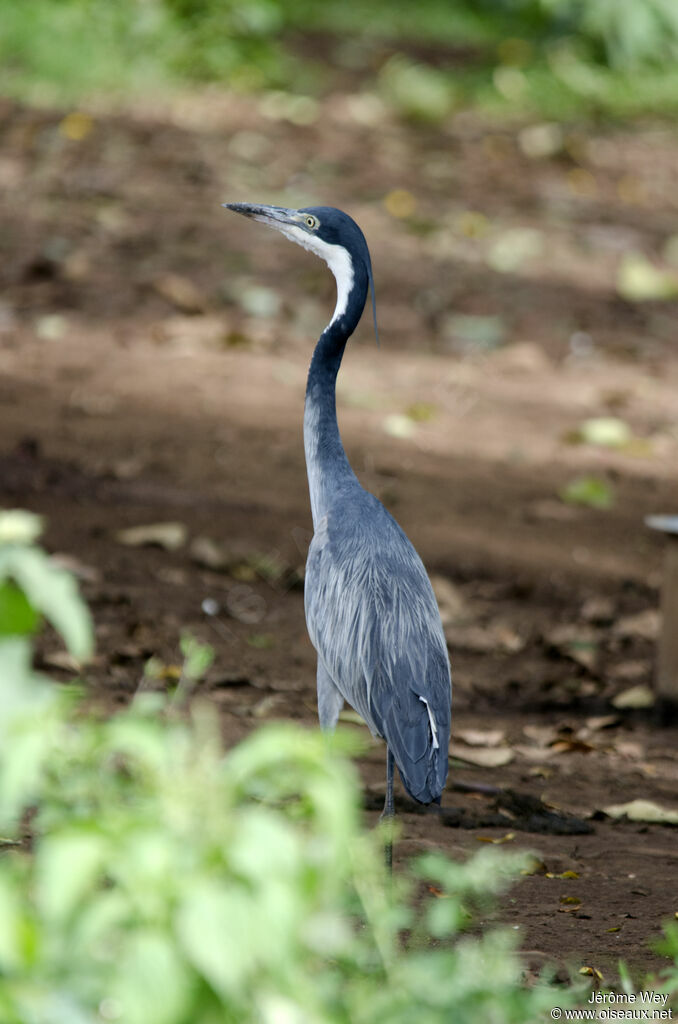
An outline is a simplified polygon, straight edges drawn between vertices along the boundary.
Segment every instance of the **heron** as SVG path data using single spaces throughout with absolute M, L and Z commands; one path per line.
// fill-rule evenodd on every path
M 230 203 L 223 206 L 274 229 L 324 260 L 335 277 L 337 290 L 335 312 L 316 343 L 308 373 L 303 422 L 304 446 L 314 532 L 307 556 L 304 595 L 307 630 L 317 654 L 317 695 L 319 722 L 322 730 L 334 730 L 345 701 L 362 717 L 372 733 L 386 742 L 386 789 L 383 819 L 394 818 L 394 763 L 407 793 L 421 804 L 440 804 L 447 776 L 451 712 L 451 677 L 447 646 L 435 595 L 422 561 L 401 527 L 378 499 L 361 486 L 347 458 L 339 432 L 336 409 L 336 381 L 346 345 L 361 319 L 370 288 L 375 334 L 377 330 L 375 294 L 370 255 L 363 231 L 349 215 L 333 207 L 310 207 L 297 210 L 262 204 Z M 385 852 L 387 868 L 392 869 L 392 838 L 388 838 Z

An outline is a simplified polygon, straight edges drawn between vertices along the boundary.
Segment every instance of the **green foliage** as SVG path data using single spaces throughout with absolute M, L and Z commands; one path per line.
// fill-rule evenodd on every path
M 249 0 L 244 4 L 229 0 L 85 0 L 33 0 L 26 4 L 17 4 L 12 0 L 0 0 L 0 86 L 4 91 L 50 101 L 76 98 L 80 94 L 117 91 L 165 90 L 181 80 L 225 81 L 235 86 L 255 88 L 277 84 L 287 68 L 287 58 L 274 41 L 283 21 L 284 6 L 277 0 Z
M 671 959 L 671 965 L 664 974 L 663 984 L 660 991 L 671 994 L 675 997 L 678 993 L 678 920 L 674 919 L 666 922 L 663 927 L 663 938 L 653 943 L 654 951 Z
M 123 0 L 110 4 L 102 0 L 31 0 L 27 3 L 15 3 L 11 0 L 0 0 L 0 88 L 6 93 L 23 96 L 42 102 L 60 101 L 91 93 L 156 88 L 168 79 L 167 69 L 181 43 L 178 32 L 159 0 Z
M 93 638 L 89 614 L 78 597 L 73 578 L 69 573 L 52 564 L 44 552 L 32 543 L 39 535 L 41 527 L 40 518 L 29 513 L 16 511 L 0 512 L 0 638 L 33 633 L 37 626 L 40 615 L 44 615 L 62 635 L 71 653 L 77 658 L 86 658 L 91 654 Z
M 585 476 L 576 478 L 566 485 L 560 492 L 560 498 L 567 504 L 584 506 L 597 509 L 609 509 L 614 503 L 614 491 L 610 484 L 602 478 L 593 476 Z
M 642 64 L 666 64 L 675 60 L 678 55 L 678 7 L 673 0 L 505 0 L 503 5 L 515 20 L 515 28 L 526 30 L 530 35 L 551 41 L 564 38 L 574 40 L 589 48 L 589 55 L 599 61 L 616 67 L 629 69 Z
M 468 909 L 508 885 L 522 859 L 487 850 L 460 866 L 432 854 L 416 863 L 412 877 L 387 884 L 378 836 L 361 830 L 358 781 L 348 758 L 356 740 L 283 726 L 261 730 L 224 756 L 217 723 L 207 707 L 195 701 L 187 718 L 180 719 L 162 695 L 142 693 L 127 710 L 104 722 L 84 711 L 65 690 L 31 674 L 28 635 L 21 631 L 0 642 L 4 735 L 0 751 L 0 835 L 20 836 L 27 808 L 33 808 L 31 849 L 5 841 L 0 863 L 0 1020 L 5 1024 L 84 1024 L 118 1019 L 128 1024 L 265 1024 L 284 1021 L 314 1024 L 477 1024 L 531 1024 L 564 996 L 541 984 L 529 989 L 521 984 L 514 934 L 494 929 L 477 938 L 462 934 L 469 920 Z M 0 558 L 35 552 L 30 519 L 15 519 L 16 530 L 0 515 Z M 14 590 L 27 598 L 21 579 L 31 579 L 30 607 L 52 610 L 53 569 L 41 562 L 42 578 L 14 576 Z M 78 640 L 86 613 L 74 590 L 68 590 L 59 622 Z M 210 654 L 195 641 L 184 637 L 185 678 L 195 678 L 206 669 Z M 433 881 L 436 894 L 414 902 L 413 891 Z
M 22 617 L 22 628 L 11 628 L 7 621 L 0 623 L 0 636 L 13 633 L 31 633 L 37 623 L 38 612 L 44 615 L 61 634 L 72 654 L 80 658 L 85 658 L 91 653 L 92 645 L 91 623 L 87 612 L 78 600 L 74 581 L 70 574 L 52 564 L 44 552 L 34 546 L 23 544 L 11 544 L 0 549 L 0 580 L 13 579 L 16 585 L 4 584 L 3 593 L 14 614 Z
M 455 98 L 453 85 L 449 77 L 423 64 L 413 62 L 401 55 L 396 55 L 387 62 L 380 73 L 380 85 L 382 93 L 397 111 L 412 121 L 427 122 L 438 122 L 444 120 L 452 110 Z
M 284 22 L 284 6 L 276 0 L 248 0 L 247 4 L 234 0 L 165 0 L 165 6 L 181 28 L 183 44 L 174 62 L 176 69 L 193 79 L 214 80 L 228 80 L 233 84 L 250 88 L 258 88 L 279 81 L 284 65 L 283 55 L 275 48 L 274 41 Z
M 38 625 L 39 617 L 22 591 L 10 581 L 0 584 L 0 636 L 15 636 L 33 633 Z
M 0 708 L 0 744 L 6 740 L 13 715 L 36 710 L 44 705 L 46 695 L 40 679 L 32 667 L 32 638 L 43 616 L 61 633 L 71 653 L 81 659 L 88 657 L 92 650 L 93 634 L 89 613 L 80 600 L 72 576 L 51 563 L 47 555 L 33 543 L 41 531 L 40 518 L 30 513 L 18 511 L 0 512 Z M 0 781 L 0 802 L 4 789 L 18 795 L 25 785 L 31 785 L 31 765 L 21 759 L 30 758 L 30 750 L 40 743 L 38 735 L 24 735 L 16 758 Z
M 3 1022 L 94 1021 L 102 1002 L 129 1024 L 173 1024 L 291 1020 L 363 1022 L 427 1022 L 491 1020 L 527 1024 L 555 1000 L 546 988 L 521 989 L 513 938 L 503 931 L 451 942 L 468 918 L 461 901 L 500 888 L 518 863 L 485 852 L 466 866 L 453 866 L 434 856 L 418 868 L 422 875 L 450 888 L 440 899 L 430 898 L 417 916 L 403 900 L 390 901 L 375 840 L 359 832 L 356 783 L 347 760 L 321 736 L 286 727 L 261 731 L 223 758 L 212 720 L 198 712 L 190 725 L 167 725 L 157 702 L 143 702 L 107 723 L 61 719 L 51 734 L 40 787 L 31 797 L 39 801 L 34 854 L 6 854 L 0 865 L 0 1006 Z M 403 949 L 400 930 L 412 929 L 419 939 Z M 441 944 L 433 949 L 423 938 L 432 935 Z
M 173 0 L 0 0 L 0 91 L 44 102 L 73 101 L 97 93 L 165 91 L 186 82 L 221 82 L 238 89 L 281 89 L 297 94 L 331 87 L 337 66 L 373 70 L 378 79 L 365 87 L 376 88 L 406 117 L 427 123 L 441 120 L 462 101 L 561 119 L 591 113 L 675 112 L 678 107 L 678 4 L 673 0 L 430 0 L 417 4 L 401 0 L 367 0 L 359 5 L 333 0 L 320 4 L 306 0 Z M 315 58 L 313 45 L 298 46 L 300 38 L 316 32 L 330 39 L 330 60 Z M 428 47 L 435 56 L 435 65 L 413 57 L 413 43 Z
M 181 652 L 184 658 L 183 677 L 191 683 L 195 683 L 204 677 L 214 660 L 214 651 L 212 647 L 196 640 L 191 634 L 186 632 L 181 637 L 180 646 Z

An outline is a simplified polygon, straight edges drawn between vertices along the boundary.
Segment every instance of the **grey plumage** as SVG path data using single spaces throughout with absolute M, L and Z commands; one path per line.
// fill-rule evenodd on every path
M 318 523 L 309 552 L 306 571 L 305 604 L 309 634 L 318 654 L 318 707 L 322 727 L 334 727 L 344 699 L 364 718 L 373 734 L 387 739 L 408 793 L 419 802 L 429 803 L 440 798 L 447 774 L 450 721 L 450 681 L 447 651 L 435 597 L 421 560 L 402 530 L 378 500 L 361 488 L 358 482 L 334 501 Z
M 337 281 L 337 306 L 316 346 L 309 372 L 304 415 L 304 440 L 314 531 L 306 567 L 305 604 L 308 632 L 318 655 L 317 682 L 319 720 L 324 729 L 334 728 L 345 700 L 363 717 L 373 734 L 387 740 L 387 793 L 385 814 L 393 814 L 393 756 L 407 792 L 421 803 L 439 802 L 447 777 L 451 710 L 451 683 L 447 648 L 435 596 L 421 560 L 405 534 L 381 503 L 361 486 L 346 458 L 336 420 L 335 385 L 346 342 L 361 317 L 369 287 L 373 289 L 369 252 L 362 232 L 348 215 L 329 207 L 295 210 L 232 203 L 231 209 L 266 223 L 326 260 Z

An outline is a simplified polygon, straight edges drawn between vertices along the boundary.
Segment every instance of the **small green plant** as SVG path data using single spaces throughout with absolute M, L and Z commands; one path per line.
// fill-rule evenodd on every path
M 669 994 L 672 998 L 671 1005 L 675 1003 L 678 993 L 678 919 L 666 921 L 663 927 L 663 938 L 654 943 L 655 951 L 670 958 L 671 965 L 664 974 L 663 983 L 659 991 Z
M 585 476 L 575 478 L 559 491 L 559 496 L 565 504 L 585 506 L 596 509 L 608 509 L 612 507 L 615 499 L 614 490 L 604 479 L 594 476 Z
M 177 716 L 163 694 L 142 692 L 128 709 L 105 721 L 92 715 L 71 694 L 30 670 L 31 640 L 41 612 L 50 617 L 79 658 L 92 649 L 89 618 L 72 582 L 35 545 L 40 522 L 19 513 L 0 514 L 1 611 L 0 668 L 3 690 L 3 741 L 0 750 L 0 835 L 6 836 L 0 861 L 0 1021 L 7 1024 L 91 1024 L 117 1020 L 130 1024 L 408 1024 L 415 1019 L 422 1024 L 531 1024 L 563 997 L 544 985 L 523 986 L 514 933 L 492 928 L 479 938 L 464 934 L 472 907 L 512 882 L 522 859 L 486 850 L 461 866 L 434 854 L 418 861 L 409 875 L 387 884 L 378 834 L 362 830 L 357 777 L 349 758 L 356 740 L 283 725 L 260 730 L 225 755 L 212 709 L 195 699 L 184 716 Z M 203 675 L 212 654 L 193 639 L 183 639 L 186 679 Z M 21 841 L 31 809 L 31 844 Z M 415 887 L 428 895 L 415 900 Z
M 93 641 L 91 621 L 86 607 L 79 599 L 73 578 L 69 573 L 51 563 L 48 557 L 35 543 L 42 529 L 40 517 L 19 510 L 0 512 L 0 705 L 3 710 L 0 720 L 0 744 L 4 742 L 14 716 L 44 702 L 47 691 L 32 666 L 32 639 L 44 616 L 63 637 L 71 653 L 77 658 L 84 659 L 91 653 Z

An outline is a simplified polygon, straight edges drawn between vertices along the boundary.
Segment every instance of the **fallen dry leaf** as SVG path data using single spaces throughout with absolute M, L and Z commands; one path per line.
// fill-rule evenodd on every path
M 555 753 L 552 747 L 542 747 L 536 746 L 532 747 L 522 744 L 516 744 L 513 749 L 517 754 L 526 759 L 537 763 L 544 762 L 555 756 Z
M 149 658 L 144 667 L 144 675 L 147 680 L 152 681 L 178 682 L 181 678 L 182 674 L 182 667 L 177 664 L 166 664 L 154 656 Z
M 592 745 L 580 739 L 573 737 L 574 738 L 561 739 L 557 740 L 550 748 L 554 753 L 569 753 L 578 752 L 587 753 L 595 749 Z
M 643 757 L 644 749 L 640 743 L 629 740 L 617 742 L 614 747 L 615 752 L 624 758 L 631 760 L 639 760 Z
M 515 832 L 510 832 L 499 838 L 495 838 L 486 836 L 476 836 L 476 841 L 486 843 L 497 845 L 505 844 L 505 843 L 513 841 L 515 838 Z
M 552 650 L 563 656 L 588 669 L 592 669 L 596 663 L 598 648 L 598 633 L 590 627 L 577 624 L 562 624 L 550 630 L 543 638 Z
M 624 804 L 613 805 L 603 808 L 603 812 L 609 817 L 617 819 L 625 817 L 630 821 L 672 825 L 678 825 L 678 811 L 663 807 L 652 801 L 641 799 L 637 799 Z
M 620 638 L 638 638 L 650 641 L 656 640 L 659 635 L 661 627 L 661 615 L 657 609 L 650 608 L 637 614 L 625 617 L 617 621 L 612 629 L 613 635 Z
M 651 671 L 649 662 L 641 660 L 632 660 L 619 663 L 607 669 L 607 674 L 610 678 L 628 681 L 629 682 L 648 677 Z
M 508 764 L 514 760 L 515 754 L 509 747 L 469 747 L 455 742 L 451 749 L 452 756 L 467 763 L 486 768 L 497 768 Z
M 489 730 L 471 729 L 455 730 L 454 737 L 459 739 L 463 743 L 469 746 L 476 747 L 496 747 L 502 744 L 505 739 L 505 732 L 500 729 Z
M 171 521 L 131 527 L 116 532 L 115 539 L 121 544 L 132 547 L 147 546 L 157 546 L 169 551 L 176 551 L 185 544 L 188 532 L 186 526 L 182 522 Z
M 224 570 L 228 568 L 230 559 L 229 555 L 218 542 L 207 536 L 196 536 L 191 542 L 189 551 L 192 560 L 197 564 L 215 571 Z
M 614 707 L 621 709 L 639 709 L 651 707 L 655 702 L 655 697 L 651 690 L 645 685 L 636 685 L 622 692 L 614 697 L 611 702 Z
M 619 723 L 620 717 L 614 714 L 598 716 L 588 718 L 585 723 L 586 729 L 594 732 L 609 728 Z
M 530 854 L 530 860 L 527 866 L 521 870 L 520 874 L 525 876 L 538 875 L 546 875 L 546 864 L 536 856 Z
M 536 762 L 543 762 L 559 754 L 577 752 L 588 753 L 595 748 L 587 741 L 589 730 L 580 728 L 576 733 L 572 727 L 563 723 L 559 727 L 527 725 L 523 727 L 523 732 L 536 745 L 532 747 L 522 744 L 514 747 L 517 753 L 529 760 Z
M 546 747 L 553 743 L 557 737 L 558 733 L 556 729 L 552 726 L 541 726 L 528 724 L 523 727 L 523 733 L 538 746 L 542 747 Z
M 582 966 L 579 970 L 580 974 L 593 977 L 602 982 L 604 980 L 603 975 L 598 969 L 592 966 Z

